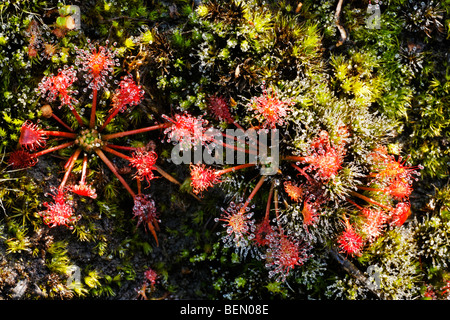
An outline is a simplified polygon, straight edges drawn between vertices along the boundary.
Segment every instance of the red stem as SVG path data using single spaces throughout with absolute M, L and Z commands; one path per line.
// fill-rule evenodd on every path
M 312 180 L 310 176 L 304 171 L 305 170 L 301 168 L 294 164 L 291 164 L 292 168 L 293 167 L 301 173 L 307 180 L 311 182 Z
M 136 179 L 137 185 L 137 191 L 138 189 L 137 194 L 141 194 L 141 181 L 138 179 Z
M 273 194 L 274 188 L 274 181 L 272 181 L 272 182 L 268 197 L 266 209 L 264 220 L 268 220 L 269 219 L 270 207 Z
M 75 117 L 80 126 L 83 127 L 84 125 L 84 123 L 82 119 L 78 113 L 73 106 L 69 106 L 69 108 Z
M 182 184 L 169 174 L 163 170 L 163 169 L 156 165 L 153 165 L 153 166 L 158 173 L 159 173 L 165 178 L 169 181 L 175 184 L 180 185 Z M 201 199 L 197 196 L 194 193 L 190 192 L 191 195 L 199 201 L 201 201 Z
M 63 137 L 67 138 L 76 139 L 77 135 L 76 133 L 71 132 L 53 131 L 48 131 L 42 130 L 42 133 L 46 134 L 44 135 L 52 136 Z
M 91 111 L 89 126 L 91 129 L 95 127 L 96 114 L 97 96 L 97 91 L 98 91 L 95 87 L 93 90 L 93 95 Z
M 61 190 L 63 189 L 73 168 L 76 161 L 78 157 L 81 152 L 81 148 L 77 148 L 79 149 L 76 149 L 73 155 L 70 159 L 70 161 L 69 165 L 68 165 L 64 176 L 59 188 Z
M 108 147 L 116 149 L 131 151 L 134 151 L 138 149 L 139 148 L 127 146 L 116 145 L 112 144 L 107 144 Z
M 57 146 L 46 149 L 36 153 L 32 154 L 33 157 L 36 158 L 45 154 L 62 149 L 63 149 L 70 146 L 74 144 L 73 140 L 72 142 L 68 142 Z
M 165 178 L 171 182 L 178 185 L 182 184 L 174 178 L 157 165 L 153 165 L 153 168 L 158 172 Z M 115 150 L 110 148 L 107 146 L 103 146 L 102 148 L 103 150 L 115 155 L 126 160 L 130 161 L 132 158 L 121 153 Z M 195 195 L 191 193 L 196 199 L 200 201 L 200 199 Z
M 123 178 L 117 171 L 115 167 L 111 162 L 101 150 L 97 148 L 95 151 L 97 154 L 108 167 L 114 174 L 119 180 L 125 188 L 130 194 L 133 198 L 135 198 L 135 194 L 131 188 Z
M 157 125 L 139 129 L 122 132 L 120 132 L 112 134 L 103 135 L 102 138 L 103 141 L 126 136 L 136 134 L 142 133 L 146 132 L 161 129 L 170 126 L 170 124 L 165 123 L 163 124 Z
M 242 169 L 249 167 L 256 166 L 256 164 L 254 163 L 245 163 L 247 164 L 242 164 L 237 166 L 224 169 L 216 171 L 216 175 L 220 175 L 234 171 Z
M 244 206 L 239 210 L 242 212 L 243 212 L 253 198 L 264 182 L 266 177 L 266 176 L 263 175 L 258 182 L 255 187 L 252 191 L 251 193 L 244 204 Z
M 305 161 L 306 157 L 296 156 L 294 156 L 290 155 L 292 156 L 287 156 L 283 157 L 283 160 L 292 161 Z
M 385 209 L 390 210 L 388 211 L 392 211 L 395 210 L 391 207 L 380 203 L 370 198 L 360 194 L 354 191 L 353 191 L 348 192 L 352 195 L 364 200 L 368 202 L 376 205 Z
M 109 116 L 103 124 L 99 129 L 98 131 L 100 132 L 104 130 L 104 129 L 110 122 L 120 111 L 121 108 L 116 108 Z
M 381 192 L 385 191 L 384 189 L 380 189 L 368 187 L 361 186 L 357 186 L 358 189 L 369 191 L 376 191 Z
M 218 140 L 214 139 L 214 142 L 220 144 L 225 147 L 228 148 L 232 149 L 236 151 L 244 152 L 248 154 L 259 154 L 254 150 L 250 150 L 240 148 L 234 145 L 230 145 Z
M 80 185 L 84 185 L 85 183 L 86 178 L 87 166 L 88 158 L 86 154 L 84 154 L 83 160 L 82 173 L 80 183 Z
M 71 161 L 71 159 L 72 159 L 74 154 L 72 154 L 67 160 L 64 166 L 64 170 L 66 170 L 68 166 Z
M 169 174 L 163 170 L 163 169 L 156 165 L 153 165 L 153 166 L 157 172 L 158 172 L 165 178 L 171 182 L 175 184 L 181 185 L 182 184 Z
M 364 209 L 353 201 L 347 198 L 345 199 L 359 209 L 361 210 Z
M 238 123 L 234 120 L 232 122 L 233 126 L 234 125 L 239 129 L 245 132 L 244 128 Z
M 52 117 L 63 126 L 68 130 L 72 132 L 74 132 L 72 128 L 69 126 L 61 119 L 53 113 L 52 112 Z
M 278 197 L 278 191 L 276 188 L 274 191 L 274 199 L 275 213 L 277 221 L 277 226 L 278 224 L 280 234 L 282 234 L 284 233 L 280 223 L 279 222 L 279 214 Z
M 132 158 L 120 152 L 110 148 L 107 146 L 103 146 L 102 149 L 103 150 L 117 156 L 126 160 L 131 161 L 132 159 Z
M 231 122 L 239 129 L 245 132 L 246 131 L 240 124 L 235 121 Z M 253 141 L 255 144 L 256 146 L 257 142 L 258 141 L 252 140 L 254 139 L 250 136 L 249 135 L 249 139 Z M 255 127 L 252 127 L 252 129 L 255 129 Z

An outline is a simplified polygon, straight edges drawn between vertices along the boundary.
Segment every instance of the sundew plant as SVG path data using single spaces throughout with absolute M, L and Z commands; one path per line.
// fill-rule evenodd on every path
M 4 299 L 63 299 L 100 297 L 110 299 L 449 299 L 448 251 L 449 197 L 448 186 L 447 121 L 450 5 L 445 1 L 302 1 L 216 0 L 200 1 L 93 1 L 13 1 L 0 5 L 1 138 L 0 197 L 0 297 Z

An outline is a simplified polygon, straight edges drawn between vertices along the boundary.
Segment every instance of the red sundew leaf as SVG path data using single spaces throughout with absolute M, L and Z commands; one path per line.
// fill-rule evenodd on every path
M 324 130 L 320 132 L 318 136 L 311 144 L 312 151 L 310 155 L 304 158 L 303 162 L 310 165 L 304 169 L 307 171 L 315 170 L 316 172 L 314 176 L 315 179 L 324 180 L 333 179 L 338 173 L 342 166 L 344 155 L 344 150 L 343 146 L 336 148 L 332 146 L 329 140 L 329 135 L 327 131 Z
M 363 225 L 363 232 L 366 236 L 369 242 L 371 243 L 375 240 L 382 234 L 382 230 L 387 220 L 387 216 L 383 210 L 378 210 L 366 208 L 362 209 L 362 213 L 365 218 L 365 221 Z
M 34 150 L 45 146 L 47 137 L 46 138 L 45 132 L 41 131 L 37 125 L 32 123 L 32 122 L 28 120 L 23 123 L 21 130 L 21 134 L 19 138 L 19 144 L 23 147 L 30 150 Z
M 308 169 L 313 169 L 317 171 L 316 177 L 326 180 L 335 177 L 342 166 L 343 160 L 342 156 L 336 149 L 331 147 L 332 148 L 327 149 L 324 153 L 320 152 L 314 152 L 312 156 L 305 157 L 305 162 L 308 162 L 310 165 Z
M 392 196 L 397 199 L 402 200 L 408 199 L 409 195 L 412 193 L 413 189 L 410 184 L 410 183 L 406 181 L 403 179 L 398 178 L 393 180 L 389 186 L 385 189 L 386 192 Z
M 222 213 L 220 217 L 215 219 L 216 222 L 223 221 L 223 226 L 226 230 L 226 234 L 222 239 L 226 246 L 233 246 L 244 250 L 250 247 L 250 240 L 253 240 L 255 228 L 255 223 L 252 217 L 254 212 L 250 212 L 251 208 L 247 206 L 242 202 L 237 203 L 231 202 L 226 210 L 221 208 Z
M 285 191 L 291 199 L 292 201 L 299 202 L 301 199 L 303 195 L 303 189 L 294 184 L 290 181 L 285 181 L 284 185 L 284 189 Z
M 371 157 L 375 167 L 375 171 L 370 174 L 371 177 L 375 177 L 375 179 L 384 180 L 402 179 L 409 182 L 413 180 L 412 175 L 420 176 L 419 170 L 425 168 L 421 165 L 413 166 L 406 166 L 406 159 L 404 162 L 401 156 L 397 161 L 394 156 L 387 154 L 387 149 L 384 147 L 379 147 L 372 152 Z
M 157 226 L 158 221 L 157 220 L 158 215 L 156 207 L 155 202 L 149 195 L 145 194 L 139 194 L 135 196 L 133 210 L 134 219 L 135 217 L 138 221 L 137 226 L 138 226 L 142 223 L 144 224 L 144 228 L 148 228 L 154 237 L 154 238 L 158 246 L 158 239 L 156 233 L 154 224 Z
M 311 201 L 307 200 L 303 202 L 302 216 L 303 214 L 303 221 L 304 225 L 309 226 L 307 225 L 312 225 L 316 222 L 319 215 L 317 211 L 316 207 Z
M 180 150 L 186 151 L 196 147 L 196 146 L 200 144 L 204 145 L 213 138 L 205 134 L 206 128 L 208 121 L 204 119 L 200 116 L 198 117 L 194 117 L 186 112 L 182 114 L 174 114 L 174 120 L 165 115 L 161 116 L 173 124 L 164 131 L 168 138 L 167 142 L 179 143 L 180 147 Z
M 57 75 L 52 74 L 43 78 L 38 86 L 37 91 L 41 96 L 49 101 L 55 101 L 59 97 L 62 105 L 72 106 L 72 104 L 77 103 L 76 99 L 71 96 L 78 92 L 75 90 L 68 90 L 77 79 L 77 74 L 74 68 L 70 67 L 59 71 Z
M 54 226 L 64 225 L 72 229 L 71 224 L 76 221 L 81 217 L 77 216 L 74 216 L 74 207 L 73 209 L 74 201 L 68 200 L 64 191 L 59 189 L 51 195 L 54 200 L 53 203 L 44 202 L 43 204 L 47 209 L 38 213 L 43 219 L 44 223 L 50 227 L 56 227 Z
M 207 102 L 208 102 L 207 106 L 209 111 L 219 120 L 221 120 L 225 121 L 229 123 L 233 123 L 234 121 L 229 110 L 228 104 L 226 102 L 224 98 L 216 96 L 212 96 L 210 97 L 209 97 Z
M 285 281 L 291 270 L 292 270 L 297 266 L 301 266 L 310 256 L 308 253 L 310 246 L 306 243 L 292 237 L 285 235 L 286 234 L 273 233 L 270 238 L 270 250 L 267 254 L 266 261 L 266 266 L 269 270 L 269 277 L 273 277 L 276 276 L 278 281 Z
M 32 154 L 22 149 L 18 149 L 18 150 L 11 152 L 11 153 L 8 160 L 8 164 L 12 166 L 13 169 L 22 169 L 34 166 L 37 163 L 38 159 L 34 157 L 33 156 Z
M 150 195 L 144 194 L 137 194 L 134 200 L 133 212 L 132 210 L 134 216 L 137 220 L 137 225 L 144 224 L 144 227 L 149 222 L 153 222 L 157 217 L 157 211 L 155 201 L 151 199 Z
M 100 46 L 97 48 L 90 43 L 88 49 L 82 49 L 76 48 L 77 55 L 75 63 L 82 71 L 86 72 L 85 79 L 89 87 L 93 89 L 98 90 L 107 84 L 108 75 L 114 71 L 113 69 L 118 63 L 115 59 L 116 51 L 113 51 L 106 47 Z
M 118 109 L 122 112 L 124 112 L 128 106 L 138 105 L 141 102 L 144 95 L 144 91 L 141 86 L 138 86 L 134 81 L 131 75 L 124 77 L 122 81 L 120 81 L 118 90 L 117 88 L 112 98 L 112 109 L 109 111 L 111 112 L 116 109 Z
M 263 93 L 261 96 L 252 98 L 248 108 L 252 111 L 261 116 L 264 120 L 263 127 L 268 128 L 274 129 L 278 125 L 282 126 L 285 122 L 285 119 L 289 110 L 289 106 L 293 103 L 289 100 L 284 101 L 277 98 L 277 94 L 274 90 L 270 90 L 270 92 L 263 86 Z
M 339 236 L 338 240 L 339 246 L 342 250 L 344 252 L 351 255 L 360 256 L 362 253 L 362 248 L 364 244 L 363 238 L 356 232 L 355 232 L 351 226 L 347 226 L 346 230 Z
M 89 197 L 93 199 L 96 199 L 97 197 L 96 191 L 93 187 L 92 185 L 82 184 L 77 184 L 79 185 L 74 185 L 69 188 L 71 191 L 81 196 L 84 196 Z
M 392 224 L 399 227 L 404 224 L 405 221 L 407 220 L 411 213 L 411 204 L 408 202 L 401 202 L 397 204 L 393 214 L 391 218 L 391 224 Z
M 155 285 L 158 278 L 158 274 L 154 270 L 150 268 L 144 272 L 144 274 L 146 281 L 148 281 L 152 286 Z
M 221 182 L 220 178 L 215 172 L 215 170 L 207 168 L 204 164 L 196 165 L 190 164 L 191 178 L 191 185 L 195 194 L 198 194 L 206 190 L 216 184 Z
M 132 153 L 132 157 L 129 161 L 131 166 L 136 168 L 137 172 L 135 177 L 141 181 L 145 179 L 149 182 L 154 178 L 153 170 L 155 170 L 155 166 L 158 156 L 155 151 L 147 151 L 143 149 L 139 149 Z
M 263 219 L 260 223 L 256 225 L 254 242 L 259 246 L 265 246 L 269 245 L 270 241 L 270 237 L 274 231 L 273 227 L 270 224 L 269 219 Z

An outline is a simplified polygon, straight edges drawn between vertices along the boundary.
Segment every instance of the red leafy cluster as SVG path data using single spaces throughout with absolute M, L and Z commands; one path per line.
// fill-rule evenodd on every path
M 285 235 L 282 229 L 276 231 L 267 217 L 256 225 L 253 217 L 253 213 L 246 203 L 240 201 L 236 203 L 232 201 L 226 209 L 221 209 L 222 213 L 220 217 L 215 219 L 216 222 L 222 221 L 226 231 L 222 239 L 226 247 L 234 247 L 238 253 L 244 256 L 249 252 L 266 260 L 265 266 L 269 271 L 270 278 L 276 276 L 278 281 L 284 281 L 286 278 L 295 267 L 304 263 L 310 257 L 307 253 L 310 248 L 307 244 L 298 240 L 293 237 Z M 259 248 L 255 251 L 252 251 L 253 248 Z
M 147 289 L 150 285 L 150 291 L 154 290 L 154 287 L 157 281 L 159 276 L 158 275 L 153 269 L 150 268 L 144 272 L 144 276 L 145 276 L 144 282 L 142 286 L 138 291 L 137 289 L 138 296 L 145 300 L 148 300 L 147 293 Z
M 96 199 L 97 197 L 96 191 L 94 187 L 92 185 L 88 184 L 81 183 L 79 184 L 70 186 L 70 191 L 81 196 L 84 196 L 89 197 L 93 199 Z
M 353 255 L 360 256 L 362 253 L 362 249 L 364 245 L 364 241 L 362 237 L 356 232 L 354 231 L 353 227 L 349 224 L 347 224 L 347 226 L 345 230 L 339 237 L 337 241 L 341 249 L 348 254 Z
M 291 165 L 299 173 L 296 175 L 301 177 L 299 182 L 288 180 L 284 182 L 284 190 L 291 200 L 302 205 L 303 224 L 307 226 L 315 223 L 320 213 L 320 208 L 322 204 L 328 201 L 324 186 L 335 178 L 341 169 L 344 160 L 346 136 L 341 138 L 339 144 L 331 144 L 328 132 L 323 129 L 318 135 L 310 144 L 310 150 L 308 155 L 304 157 L 291 156 L 287 158 L 298 161 Z
M 366 242 L 371 243 L 375 241 L 383 233 L 383 229 L 388 225 L 400 227 L 408 218 L 411 212 L 410 203 L 408 202 L 398 202 L 394 208 L 381 209 L 379 208 L 365 208 L 359 207 L 363 218 L 360 227 L 361 230 L 359 234 L 355 229 L 358 226 L 351 226 L 347 220 L 346 223 L 346 230 L 339 236 L 338 241 L 343 252 L 352 255 L 361 255 L 364 246 Z
M 28 42 L 27 53 L 29 58 L 39 58 L 39 52 L 41 52 L 43 57 L 50 60 L 52 56 L 56 54 L 57 49 L 57 45 L 53 44 L 51 40 L 48 42 L 43 36 L 43 28 L 40 28 L 39 23 L 34 19 L 32 19 L 25 30 L 24 35 Z M 52 32 L 57 35 L 55 28 Z
M 225 121 L 228 123 L 233 123 L 234 120 L 230 113 L 229 108 L 227 103 L 223 97 L 216 96 L 213 96 L 209 97 L 207 102 L 208 102 L 207 106 L 209 111 L 219 120 Z
M 157 153 L 153 151 L 148 151 L 143 148 L 140 148 L 133 152 L 132 156 L 129 161 L 131 166 L 136 168 L 137 172 L 135 177 L 141 181 L 145 179 L 148 183 L 149 182 L 154 179 L 153 169 L 155 170 L 154 164 L 155 165 L 158 157 Z
M 59 189 L 51 195 L 54 200 L 53 203 L 44 202 L 43 204 L 47 209 L 38 213 L 43 219 L 44 223 L 51 227 L 62 225 L 72 228 L 71 224 L 79 219 L 80 217 L 74 215 L 74 209 L 73 207 L 74 203 L 72 200 L 68 200 L 64 190 Z
M 80 66 L 80 70 L 86 72 L 85 76 L 84 76 L 89 88 L 98 90 L 107 85 L 108 75 L 113 72 L 114 66 L 118 65 L 118 61 L 115 58 L 116 52 L 111 50 L 107 47 L 101 46 L 97 48 L 90 43 L 88 49 L 82 49 L 76 48 L 77 56 L 75 61 L 75 65 Z
M 405 166 L 406 162 L 401 157 L 397 160 L 395 160 L 394 156 L 388 155 L 386 148 L 379 148 L 371 155 L 374 162 L 374 168 L 375 172 L 370 175 L 370 176 L 375 178 L 375 182 L 381 182 L 387 184 L 385 188 L 374 189 L 366 188 L 368 190 L 383 192 L 401 201 L 407 201 L 413 190 L 412 183 L 417 179 L 412 176 L 420 176 L 419 170 L 423 169 L 422 165 L 414 166 Z
M 369 157 L 372 162 L 372 172 L 367 175 L 368 185 L 375 183 L 382 185 L 378 188 L 363 186 L 355 186 L 361 191 L 385 193 L 387 197 L 380 202 L 373 200 L 370 196 L 349 190 L 349 194 L 367 202 L 369 206 L 363 207 L 347 197 L 347 200 L 358 208 L 362 218 L 359 223 L 353 226 L 346 222 L 346 228 L 338 238 L 339 247 L 344 252 L 351 255 L 360 255 L 365 244 L 374 242 L 383 232 L 386 225 L 401 226 L 407 219 L 411 212 L 411 206 L 409 202 L 409 197 L 413 190 L 412 185 L 415 176 L 421 175 L 418 171 L 422 166 L 408 167 L 401 157 L 397 160 L 392 156 L 387 154 L 386 148 L 376 148 Z M 310 154 L 304 157 L 291 156 L 286 158 L 293 160 L 297 160 L 297 164 L 291 164 L 305 180 L 300 185 L 290 180 L 284 181 L 284 190 L 292 202 L 302 203 L 301 211 L 303 218 L 303 224 L 307 226 L 315 223 L 320 214 L 320 206 L 329 200 L 324 188 L 325 184 L 333 184 L 333 180 L 339 173 L 342 168 L 346 151 L 346 146 L 350 133 L 345 127 L 341 127 L 332 144 L 327 131 L 321 131 L 317 137 L 310 144 Z
M 155 285 L 158 278 L 158 274 L 152 269 L 150 268 L 144 272 L 144 277 L 145 275 L 146 282 L 152 286 L 154 286 Z
M 423 293 L 423 297 L 427 299 L 428 300 L 450 300 L 450 280 L 444 280 L 444 282 L 440 287 L 436 287 L 430 284 L 428 284 L 427 283 L 425 292 Z
M 40 129 L 38 125 L 34 124 L 30 121 L 26 120 L 23 124 L 21 128 L 21 134 L 19 138 L 19 143 L 21 146 L 21 148 L 11 152 L 8 160 L 8 164 L 12 166 L 13 169 L 22 169 L 27 168 L 33 166 L 38 162 L 38 158 L 31 153 L 26 150 L 32 151 L 36 149 L 44 147 L 46 144 L 47 136 L 44 131 Z
M 269 237 L 269 246 L 270 250 L 267 251 L 266 258 L 266 266 L 269 270 L 269 277 L 276 277 L 278 281 L 284 281 L 293 269 L 297 266 L 301 266 L 310 256 L 308 252 L 310 248 L 306 243 L 303 243 L 298 240 L 283 233 L 272 233 Z
M 263 85 L 263 92 L 261 96 L 257 97 L 253 97 L 248 107 L 250 111 L 251 110 L 263 118 L 263 127 L 272 129 L 276 128 L 277 125 L 281 126 L 285 124 L 285 119 L 289 110 L 289 106 L 293 103 L 289 100 L 285 101 L 278 99 L 276 92 L 272 88 L 270 91 L 265 88 L 265 85 Z
M 118 90 L 117 88 L 112 98 L 112 109 L 109 111 L 111 112 L 116 109 L 118 109 L 122 112 L 126 111 L 127 106 L 132 106 L 137 105 L 141 102 L 144 95 L 144 92 L 141 86 L 137 85 L 133 80 L 131 75 L 125 77 L 120 81 Z
M 19 144 L 24 148 L 32 151 L 38 148 L 41 148 L 45 146 L 47 137 L 44 131 L 41 130 L 38 125 L 34 124 L 30 121 L 26 120 L 23 124 L 21 128 L 21 134 L 19 138 Z
M 8 164 L 12 166 L 13 169 L 22 169 L 34 166 L 37 163 L 38 159 L 32 156 L 32 154 L 22 149 L 19 149 L 12 152 L 11 152 L 8 160 Z
M 73 90 L 68 90 L 77 79 L 77 74 L 73 67 L 67 68 L 66 66 L 63 70 L 59 70 L 57 75 L 52 74 L 43 78 L 39 84 L 37 90 L 43 98 L 47 98 L 48 101 L 55 101 L 59 97 L 62 105 L 71 106 L 78 101 L 71 96 L 77 91 Z
M 68 148 L 74 148 L 64 167 L 64 175 L 57 191 L 52 196 L 55 201 L 43 203 L 47 209 L 39 213 L 49 226 L 68 225 L 78 219 L 74 215 L 74 202 L 68 198 L 68 192 L 93 199 L 97 199 L 96 189 L 90 184 L 86 184 L 88 160 L 88 153 L 95 153 L 111 171 L 134 199 L 133 213 L 139 224 L 144 223 L 150 230 L 157 240 L 155 230 L 157 226 L 155 202 L 148 196 L 140 194 L 141 190 L 140 181 L 144 179 L 150 182 L 154 177 L 155 163 L 158 157 L 156 152 L 108 143 L 113 139 L 166 128 L 166 124 L 108 134 L 102 132 L 105 127 L 120 111 L 124 111 L 126 107 L 136 105 L 142 100 L 144 92 L 133 80 L 131 75 L 124 77 L 120 82 L 116 82 L 119 86 L 112 96 L 111 101 L 113 110 L 102 126 L 98 128 L 98 116 L 96 110 L 98 104 L 98 93 L 112 78 L 111 74 L 118 61 L 115 57 L 116 52 L 102 46 L 96 47 L 89 42 L 88 49 L 76 49 L 77 54 L 74 67 L 65 67 L 56 74 L 44 77 L 38 86 L 37 91 L 50 102 L 60 99 L 62 105 L 68 105 L 78 123 L 78 127 L 70 126 L 53 112 L 50 105 L 46 106 L 44 118 L 55 120 L 68 131 L 44 130 L 27 120 L 21 127 L 21 134 L 19 139 L 20 149 L 10 153 L 8 164 L 15 169 L 25 168 L 36 164 L 40 156 Z M 88 96 L 91 101 L 90 119 L 86 121 L 78 112 L 76 106 L 78 102 L 71 96 L 79 93 L 70 89 L 78 78 L 77 71 L 85 72 L 84 78 L 88 84 L 82 91 L 87 93 L 90 88 L 93 92 Z M 131 166 L 136 168 L 138 195 L 134 192 L 112 161 L 104 154 L 106 152 L 129 161 Z M 78 184 L 69 185 L 70 178 L 79 156 L 83 155 L 81 178 Z M 28 152 L 45 146 L 48 137 L 57 137 L 54 141 L 55 145 L 34 153 Z M 131 157 L 118 150 L 134 151 Z M 165 177 L 171 177 L 161 169 L 156 167 L 159 172 Z M 168 180 L 178 182 L 174 178 Z M 70 141 L 59 142 L 66 139 Z
M 195 194 L 201 193 L 213 185 L 221 182 L 220 178 L 221 177 L 217 175 L 215 170 L 208 168 L 203 164 L 196 165 L 192 164 L 190 166 L 191 181 L 191 185 Z
M 328 132 L 324 131 L 321 131 L 318 138 L 311 144 L 312 151 L 311 155 L 305 157 L 304 162 L 310 165 L 304 169 L 308 171 L 316 170 L 316 173 L 313 177 L 320 180 L 328 180 L 334 178 L 342 167 L 344 153 L 342 147 L 338 147 L 332 146 L 329 140 Z
M 388 225 L 400 227 L 407 220 L 411 213 L 411 205 L 409 201 L 409 197 L 413 190 L 412 185 L 415 176 L 420 175 L 419 169 L 423 168 L 422 166 L 410 167 L 405 165 L 406 161 L 403 161 L 401 157 L 397 160 L 392 156 L 387 154 L 386 147 L 378 148 L 370 155 L 373 162 L 373 172 L 367 176 L 374 179 L 368 184 L 375 183 L 385 185 L 385 187 L 377 188 L 362 186 L 358 186 L 358 189 L 370 192 L 380 192 L 385 193 L 392 202 L 397 202 L 394 207 L 381 203 L 375 201 L 368 197 L 356 193 L 361 199 L 365 199 L 372 204 L 378 206 L 378 208 L 363 208 L 355 204 L 361 211 L 363 218 L 363 222 L 361 226 L 361 231 L 364 238 L 351 228 L 346 230 L 338 240 L 341 245 L 341 249 L 348 254 L 357 255 L 361 253 L 357 248 L 357 245 L 363 246 L 365 241 L 371 243 L 381 235 L 384 227 Z M 362 242 L 354 240 L 363 238 Z M 354 236 L 353 243 L 351 236 Z
M 198 146 L 203 145 L 212 139 L 209 137 L 205 133 L 208 122 L 200 117 L 194 117 L 186 112 L 183 114 L 175 114 L 175 119 L 172 119 L 164 114 L 163 117 L 164 118 L 173 124 L 167 128 L 166 128 L 164 132 L 168 137 L 167 142 L 179 143 L 180 149 L 186 151 L 197 148 Z
M 150 195 L 146 194 L 139 194 L 135 196 L 134 202 L 133 211 L 132 210 L 134 216 L 137 220 L 137 225 L 140 225 L 142 223 L 147 226 L 156 222 L 156 219 L 158 215 L 156 207 L 155 202 Z

